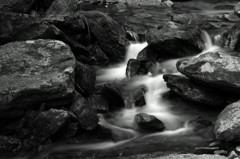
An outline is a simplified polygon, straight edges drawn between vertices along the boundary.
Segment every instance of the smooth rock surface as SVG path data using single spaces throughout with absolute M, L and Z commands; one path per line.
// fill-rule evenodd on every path
M 187 59 L 184 59 L 177 62 L 177 69 L 183 74 L 189 77 L 190 78 L 198 81 L 208 85 L 211 87 L 213 87 L 224 90 L 232 92 L 240 92 L 240 58 L 238 57 L 233 56 L 220 52 L 211 52 L 209 53 L 201 54 L 201 55 Z
M 0 62 L 1 60 L 0 68 L 1 72 L 0 81 L 0 103 L 1 105 L 0 110 L 0 114 L 7 110 L 12 109 L 18 110 L 23 109 L 36 103 L 46 102 L 52 100 L 59 100 L 65 98 L 69 98 L 73 96 L 74 90 L 74 84 L 72 80 L 74 77 L 75 59 L 68 45 L 60 41 L 54 40 L 32 40 L 28 41 L 9 43 L 0 47 Z

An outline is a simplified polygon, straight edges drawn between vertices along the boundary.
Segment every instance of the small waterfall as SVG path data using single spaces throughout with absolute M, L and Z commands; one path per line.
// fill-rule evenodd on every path
M 126 31 L 127 35 L 127 38 L 128 36 L 131 41 L 139 42 L 140 40 L 140 39 L 137 33 L 132 31 Z
M 214 44 L 210 36 L 206 31 L 202 30 L 202 38 L 205 44 L 205 48 L 202 53 L 213 52 L 219 50 L 220 48 L 217 44 L 217 42 L 219 42 L 221 37 L 222 36 L 218 35 L 213 38 L 215 38 L 215 42 Z

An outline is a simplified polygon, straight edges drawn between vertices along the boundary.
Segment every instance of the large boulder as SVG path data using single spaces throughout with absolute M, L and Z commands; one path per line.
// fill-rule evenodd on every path
M 1 60 L 0 68 L 1 72 L 0 81 L 0 104 L 0 114 L 5 112 L 9 110 L 20 110 L 35 104 L 38 103 L 54 101 L 65 99 L 65 100 L 69 99 L 73 96 L 74 92 L 74 85 L 73 81 L 74 77 L 75 60 L 73 55 L 68 45 L 60 41 L 54 40 L 30 40 L 32 41 L 15 42 L 0 46 L 0 62 Z M 61 105 L 63 103 L 58 103 Z
M 208 85 L 212 87 L 214 87 L 228 91 L 235 92 L 240 92 L 240 58 L 235 56 L 233 56 L 220 52 L 211 52 L 209 53 L 201 54 L 201 55 L 187 59 L 184 59 L 177 62 L 177 69 L 183 74 L 193 79 Z
M 240 140 L 240 101 L 238 101 L 236 102 L 231 104 L 226 107 L 219 115 L 215 124 L 215 134 L 218 140 L 228 141 L 239 142 Z
M 228 49 L 236 51 L 240 51 L 240 43 L 239 45 L 240 39 L 240 23 L 238 23 L 234 25 L 231 29 L 227 31 L 222 35 L 221 42 L 221 46 Z
M 70 115 L 65 111 L 64 110 L 50 109 L 51 110 L 41 112 L 34 117 L 32 121 L 28 121 L 31 123 L 28 128 L 32 130 L 31 135 L 29 135 L 26 139 L 25 138 L 23 143 L 25 149 L 32 149 L 36 148 L 45 142 L 59 131 L 66 125 L 67 125 L 69 120 L 70 120 Z
M 97 115 L 97 111 L 98 110 L 94 109 L 93 104 L 91 100 L 91 99 L 81 97 L 81 95 L 76 95 L 75 100 L 71 107 L 72 112 L 77 116 L 78 122 L 81 128 L 85 130 L 92 130 L 97 128 L 99 120 Z
M 186 77 L 182 76 L 166 74 L 166 75 L 163 76 L 164 79 L 167 83 L 167 85 L 171 90 L 172 91 L 184 98 L 190 101 L 191 101 L 208 105 L 219 106 L 221 106 L 225 104 L 226 100 L 226 96 L 222 95 L 224 94 L 219 93 L 220 91 L 203 85 L 195 82 Z
M 127 64 L 126 72 L 126 76 L 129 77 L 133 77 L 137 75 L 144 75 L 148 73 L 148 69 L 145 63 L 135 59 L 130 59 Z
M 69 36 L 78 42 L 84 45 L 88 45 L 92 43 L 96 42 L 104 54 L 106 54 L 110 61 L 111 62 L 118 62 L 124 60 L 126 52 L 126 46 L 130 45 L 126 37 L 126 33 L 122 26 L 120 25 L 110 17 L 104 13 L 97 11 L 80 11 L 65 15 L 61 15 L 61 14 L 57 16 L 53 15 L 49 15 L 46 19 L 49 23 L 51 23 L 55 25 L 66 32 Z M 104 55 L 100 55 L 99 60 L 105 60 Z M 88 57 L 91 58 L 93 57 Z
M 24 13 L 29 13 L 36 1 L 37 0 L 1 0 L 0 3 L 0 8 L 1 12 L 7 12 Z
M 84 55 L 89 54 L 89 50 L 70 37 L 60 30 L 55 26 L 45 21 L 32 16 L 26 14 L 8 13 L 0 13 L 0 44 L 5 44 L 9 42 L 17 41 L 21 41 L 37 39 L 54 39 L 62 41 L 70 45 L 72 50 L 75 55 L 80 53 Z
M 158 29 L 150 29 L 146 34 L 146 39 L 150 47 L 156 51 L 158 57 L 181 57 L 188 56 L 200 53 L 204 48 L 205 47 L 204 42 L 202 39 L 202 32 L 198 27 L 194 27 L 192 28 L 185 28 L 181 30 L 179 29 L 168 29 L 170 28 L 156 30 Z
M 136 115 L 135 116 L 134 121 L 137 126 L 141 129 L 147 131 L 163 131 L 165 128 L 164 124 L 158 119 L 154 116 L 153 115 L 149 115 L 144 113 L 140 113 Z

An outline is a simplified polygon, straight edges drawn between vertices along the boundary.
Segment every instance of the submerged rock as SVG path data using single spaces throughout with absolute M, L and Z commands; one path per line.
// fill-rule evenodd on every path
M 23 13 L 29 13 L 36 1 L 37 0 L 1 0 L 0 3 L 0 8 L 1 12 L 6 12 Z
M 195 82 L 186 77 L 182 76 L 166 74 L 166 75 L 163 76 L 164 79 L 167 83 L 167 85 L 171 90 L 172 91 L 184 98 L 191 101 L 208 105 L 219 106 L 220 106 L 224 105 L 227 99 L 225 98 L 228 98 L 219 92 L 219 90 L 215 90 L 215 89 Z
M 74 84 L 72 80 L 74 77 L 75 60 L 73 55 L 68 45 L 60 41 L 54 40 L 33 40 L 29 41 L 9 43 L 0 47 L 0 61 L 2 61 L 0 67 L 1 72 L 0 81 L 1 84 L 0 89 L 0 104 L 1 102 L 0 110 L 1 110 L 0 114 L 12 109 L 17 110 L 21 110 L 33 105 L 33 104 L 45 102 L 46 103 L 54 100 L 69 99 L 73 96 L 74 92 Z M 63 103 L 57 103 L 61 105 Z M 2 114 L 1 117 L 5 117 Z
M 218 140 L 229 141 L 237 142 L 240 141 L 240 105 L 240 101 L 238 101 L 236 102 L 231 104 L 226 107 L 219 115 L 215 124 L 215 134 Z
M 200 53 L 204 48 L 204 42 L 202 39 L 202 31 L 197 27 L 193 28 L 186 28 L 181 30 L 179 29 L 167 29 L 169 28 L 157 30 L 158 29 L 150 29 L 146 34 L 146 38 L 150 48 L 151 46 L 156 52 L 158 57 L 180 57 L 189 56 Z
M 77 116 L 78 122 L 81 128 L 85 130 L 92 130 L 97 128 L 99 120 L 97 116 L 97 111 L 94 109 L 90 100 L 86 98 L 84 98 L 79 95 L 77 95 L 74 103 L 71 107 L 71 109 L 76 116 Z
M 198 81 L 213 87 L 224 90 L 234 92 L 240 92 L 240 59 L 239 57 L 231 56 L 227 54 L 219 52 L 212 52 L 208 53 L 202 54 L 201 55 L 187 59 L 184 59 L 177 62 L 177 69 L 183 74 L 189 77 L 190 78 Z
M 146 114 L 144 113 L 140 113 L 135 116 L 134 121 L 139 128 L 143 130 L 150 131 L 163 131 L 165 128 L 164 124 L 158 119 L 155 116 Z

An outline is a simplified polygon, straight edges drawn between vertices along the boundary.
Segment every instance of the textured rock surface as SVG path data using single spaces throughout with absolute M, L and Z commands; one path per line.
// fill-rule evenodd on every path
M 127 64 L 126 75 L 128 77 L 133 77 L 137 75 L 144 75 L 148 73 L 148 69 L 145 64 L 144 62 L 139 61 L 135 59 L 130 59 Z
M 206 154 L 202 155 L 188 154 L 174 154 L 172 155 L 159 157 L 157 158 L 152 158 L 155 159 L 227 159 L 227 157 L 218 155 L 204 155 Z
M 233 50 L 238 51 L 240 51 L 240 37 L 239 39 L 240 33 L 240 23 L 238 23 L 234 25 L 231 29 L 227 31 L 222 35 L 221 42 L 222 47 Z
M 64 43 L 60 41 L 52 40 L 33 40 L 29 41 L 9 43 L 0 47 L 0 62 L 1 60 L 0 68 L 1 72 L 0 81 L 0 103 L 1 105 L 0 110 L 0 114 L 5 112 L 3 110 L 16 109 L 22 109 L 27 107 L 35 103 L 39 103 L 44 102 L 51 100 L 61 99 L 66 97 L 70 97 L 74 92 L 74 85 L 71 78 L 74 78 L 74 74 L 75 60 L 73 55 L 69 47 Z
M 6 136 L 0 136 L 0 152 L 15 152 L 17 150 L 21 148 L 21 141 L 18 139 L 14 137 Z
M 201 30 L 199 28 L 195 27 L 196 28 L 190 28 L 182 30 L 178 29 L 161 29 L 159 30 L 155 29 L 151 29 L 146 33 L 146 37 L 147 41 L 152 48 L 157 51 L 158 56 L 160 57 L 165 56 L 180 57 L 192 55 L 199 53 L 204 49 L 204 43 L 201 36 L 202 34 Z
M 31 123 L 29 128 L 31 132 L 31 133 L 28 137 L 24 139 L 23 145 L 25 149 L 34 149 L 41 145 L 41 144 L 45 142 L 59 131 L 67 124 L 70 118 L 70 116 L 67 111 L 62 110 L 50 109 L 51 110 L 41 112 L 35 117 L 33 117 L 33 121 L 28 121 Z
M 213 53 L 207 53 L 199 55 L 199 56 L 181 60 L 177 62 L 177 69 L 183 74 L 191 78 L 199 81 L 209 85 L 209 86 L 234 92 L 240 92 L 240 59 L 239 57 L 231 56 L 227 54 L 219 52 L 215 52 Z
M 75 82 L 76 82 L 75 86 L 76 90 L 84 96 L 88 96 L 94 93 L 95 89 L 96 73 L 95 69 L 87 65 L 83 64 L 79 62 L 76 63 L 75 76 Z
M 163 0 L 117 0 L 121 3 L 128 4 L 126 5 L 133 6 L 150 6 L 165 7 L 171 7 L 173 4 L 174 3 L 169 0 L 161 1 Z
M 140 113 L 135 116 L 134 121 L 140 129 L 148 131 L 163 131 L 165 128 L 164 124 L 158 119 L 155 116 L 146 114 L 144 113 Z
M 77 119 L 78 117 L 78 122 L 81 128 L 87 130 L 92 130 L 96 128 L 97 128 L 99 119 L 98 119 L 97 115 L 97 111 L 93 108 L 91 100 L 87 99 L 88 98 L 83 98 L 79 95 L 76 96 L 76 101 L 74 103 L 71 107 L 71 111 L 72 110 L 75 115 L 76 113 Z
M 218 106 L 222 106 L 226 102 L 226 98 L 223 94 L 219 93 L 219 90 L 216 90 L 210 87 L 210 88 L 201 84 L 195 82 L 186 77 L 182 76 L 172 75 L 164 75 L 163 77 L 164 79 L 167 83 L 167 85 L 171 90 L 172 91 L 184 98 L 191 101 L 200 103 L 208 105 Z
M 240 101 L 238 101 L 236 102 L 231 104 L 226 107 L 219 115 L 215 124 L 215 134 L 217 138 L 217 139 L 225 141 L 233 141 L 235 142 L 240 141 L 240 105 Z
M 8 12 L 23 13 L 27 13 L 29 12 L 36 1 L 37 0 L 1 0 L 0 3 L 0 8 L 1 12 Z

